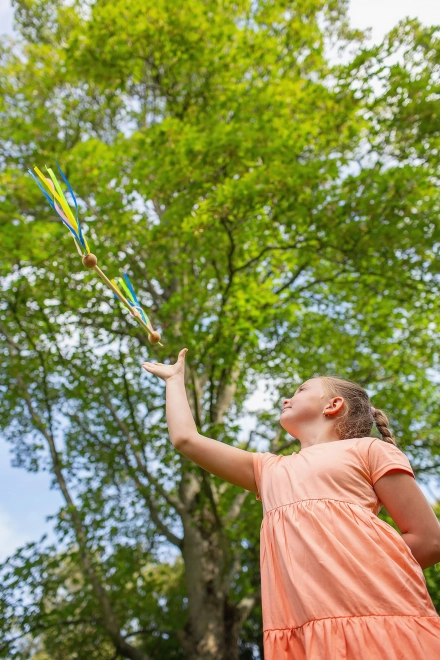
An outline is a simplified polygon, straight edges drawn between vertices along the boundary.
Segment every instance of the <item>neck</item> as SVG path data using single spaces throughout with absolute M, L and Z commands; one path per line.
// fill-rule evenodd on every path
M 310 424 L 302 424 L 301 428 L 295 429 L 294 437 L 298 438 L 302 449 L 319 444 L 337 441 L 341 439 L 339 435 L 336 431 L 332 422 L 327 419 L 321 421 L 318 423 L 315 422 Z

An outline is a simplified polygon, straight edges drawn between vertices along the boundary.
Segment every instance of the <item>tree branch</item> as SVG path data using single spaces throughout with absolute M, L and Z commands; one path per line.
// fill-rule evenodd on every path
M 123 420 L 118 415 L 107 393 L 100 388 L 101 393 L 106 406 L 111 413 L 114 420 L 117 424 L 128 442 L 135 458 L 138 470 L 154 485 L 157 490 L 171 506 L 175 508 L 180 514 L 184 513 L 184 509 L 180 501 L 165 490 L 156 477 L 153 476 L 144 463 L 141 455 L 136 446 L 135 441 L 129 429 Z M 89 378 L 93 381 L 96 386 L 99 387 L 98 381 L 89 374 Z
M 224 517 L 224 523 L 226 524 L 233 521 L 237 519 L 241 511 L 241 509 L 246 499 L 251 491 L 244 490 L 246 491 L 241 492 L 237 494 L 232 503 L 232 504 L 227 513 Z
M 241 370 L 237 367 L 233 367 L 231 370 L 223 369 L 221 375 L 219 385 L 218 385 L 216 398 L 211 408 L 211 422 L 215 425 L 223 423 L 223 418 L 231 403 L 235 394 L 237 385 L 237 380 Z
M 272 245 L 267 246 L 261 250 L 259 254 L 241 266 L 234 268 L 234 274 L 251 266 L 258 261 L 259 261 L 264 254 L 269 251 L 275 251 L 279 250 L 281 251 L 297 249 L 302 246 L 301 243 L 296 242 L 293 244 L 288 244 L 280 246 Z
M 239 632 L 254 607 L 261 599 L 261 589 L 251 594 L 243 597 L 241 601 L 237 604 L 236 609 L 238 610 L 239 614 L 238 618 L 235 623 L 235 629 Z
M 132 478 L 138 491 L 145 500 L 153 521 L 170 542 L 180 548 L 181 550 L 182 540 L 171 532 L 162 520 L 161 520 L 157 509 L 146 486 L 140 482 L 129 460 L 127 453 L 124 449 L 118 449 L 118 453 L 122 458 L 129 474 Z M 110 444 L 105 442 L 90 430 L 90 427 L 85 425 L 79 417 L 75 413 L 70 415 L 82 429 L 90 435 L 94 436 L 97 443 L 111 449 L 115 448 Z
M 126 452 L 121 452 L 128 471 L 133 477 L 136 487 L 145 499 L 153 521 L 161 532 L 167 539 L 171 543 L 181 550 L 182 548 L 183 540 L 175 535 L 162 520 L 148 490 L 139 480 L 136 474 L 133 473 L 133 469 L 128 459 Z

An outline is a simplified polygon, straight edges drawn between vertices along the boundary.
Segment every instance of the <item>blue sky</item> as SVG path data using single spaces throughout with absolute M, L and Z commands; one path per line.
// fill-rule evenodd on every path
M 0 435 L 0 562 L 26 542 L 38 540 L 45 532 L 51 534 L 52 525 L 46 517 L 55 513 L 62 504 L 62 499 L 57 490 L 50 488 L 51 478 L 47 473 L 28 473 L 23 469 L 12 467 L 9 447 Z M 378 41 L 400 20 L 407 16 L 419 18 L 422 23 L 440 25 L 440 0 L 367 0 L 350 0 L 349 12 L 352 25 L 362 29 L 372 27 L 372 41 Z M 0 0 L 0 34 L 11 34 L 13 12 L 9 0 Z M 255 409 L 267 403 L 267 395 L 262 388 L 258 388 L 249 405 L 249 409 Z M 423 487 L 426 496 L 432 501 L 434 493 Z

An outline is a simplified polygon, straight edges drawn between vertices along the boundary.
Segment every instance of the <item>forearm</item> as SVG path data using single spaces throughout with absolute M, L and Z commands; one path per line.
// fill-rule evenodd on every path
M 403 534 L 402 537 L 410 549 L 414 557 L 418 562 L 423 570 L 435 564 L 440 562 L 440 548 L 438 544 L 431 544 L 427 543 L 426 538 L 422 538 L 408 532 Z
M 183 373 L 169 378 L 166 382 L 166 416 L 171 442 L 175 447 L 181 442 L 189 439 L 198 433 L 188 401 L 186 393 Z

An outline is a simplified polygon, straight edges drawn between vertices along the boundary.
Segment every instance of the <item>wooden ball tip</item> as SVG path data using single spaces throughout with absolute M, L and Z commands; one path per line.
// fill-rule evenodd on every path
M 87 268 L 94 268 L 97 264 L 98 261 L 96 256 L 95 255 L 90 253 L 90 254 L 86 255 L 82 257 L 82 261 L 83 265 Z
M 160 342 L 161 337 L 160 333 L 155 331 L 154 333 L 148 334 L 148 338 L 149 340 L 152 344 L 156 344 L 159 342 Z

